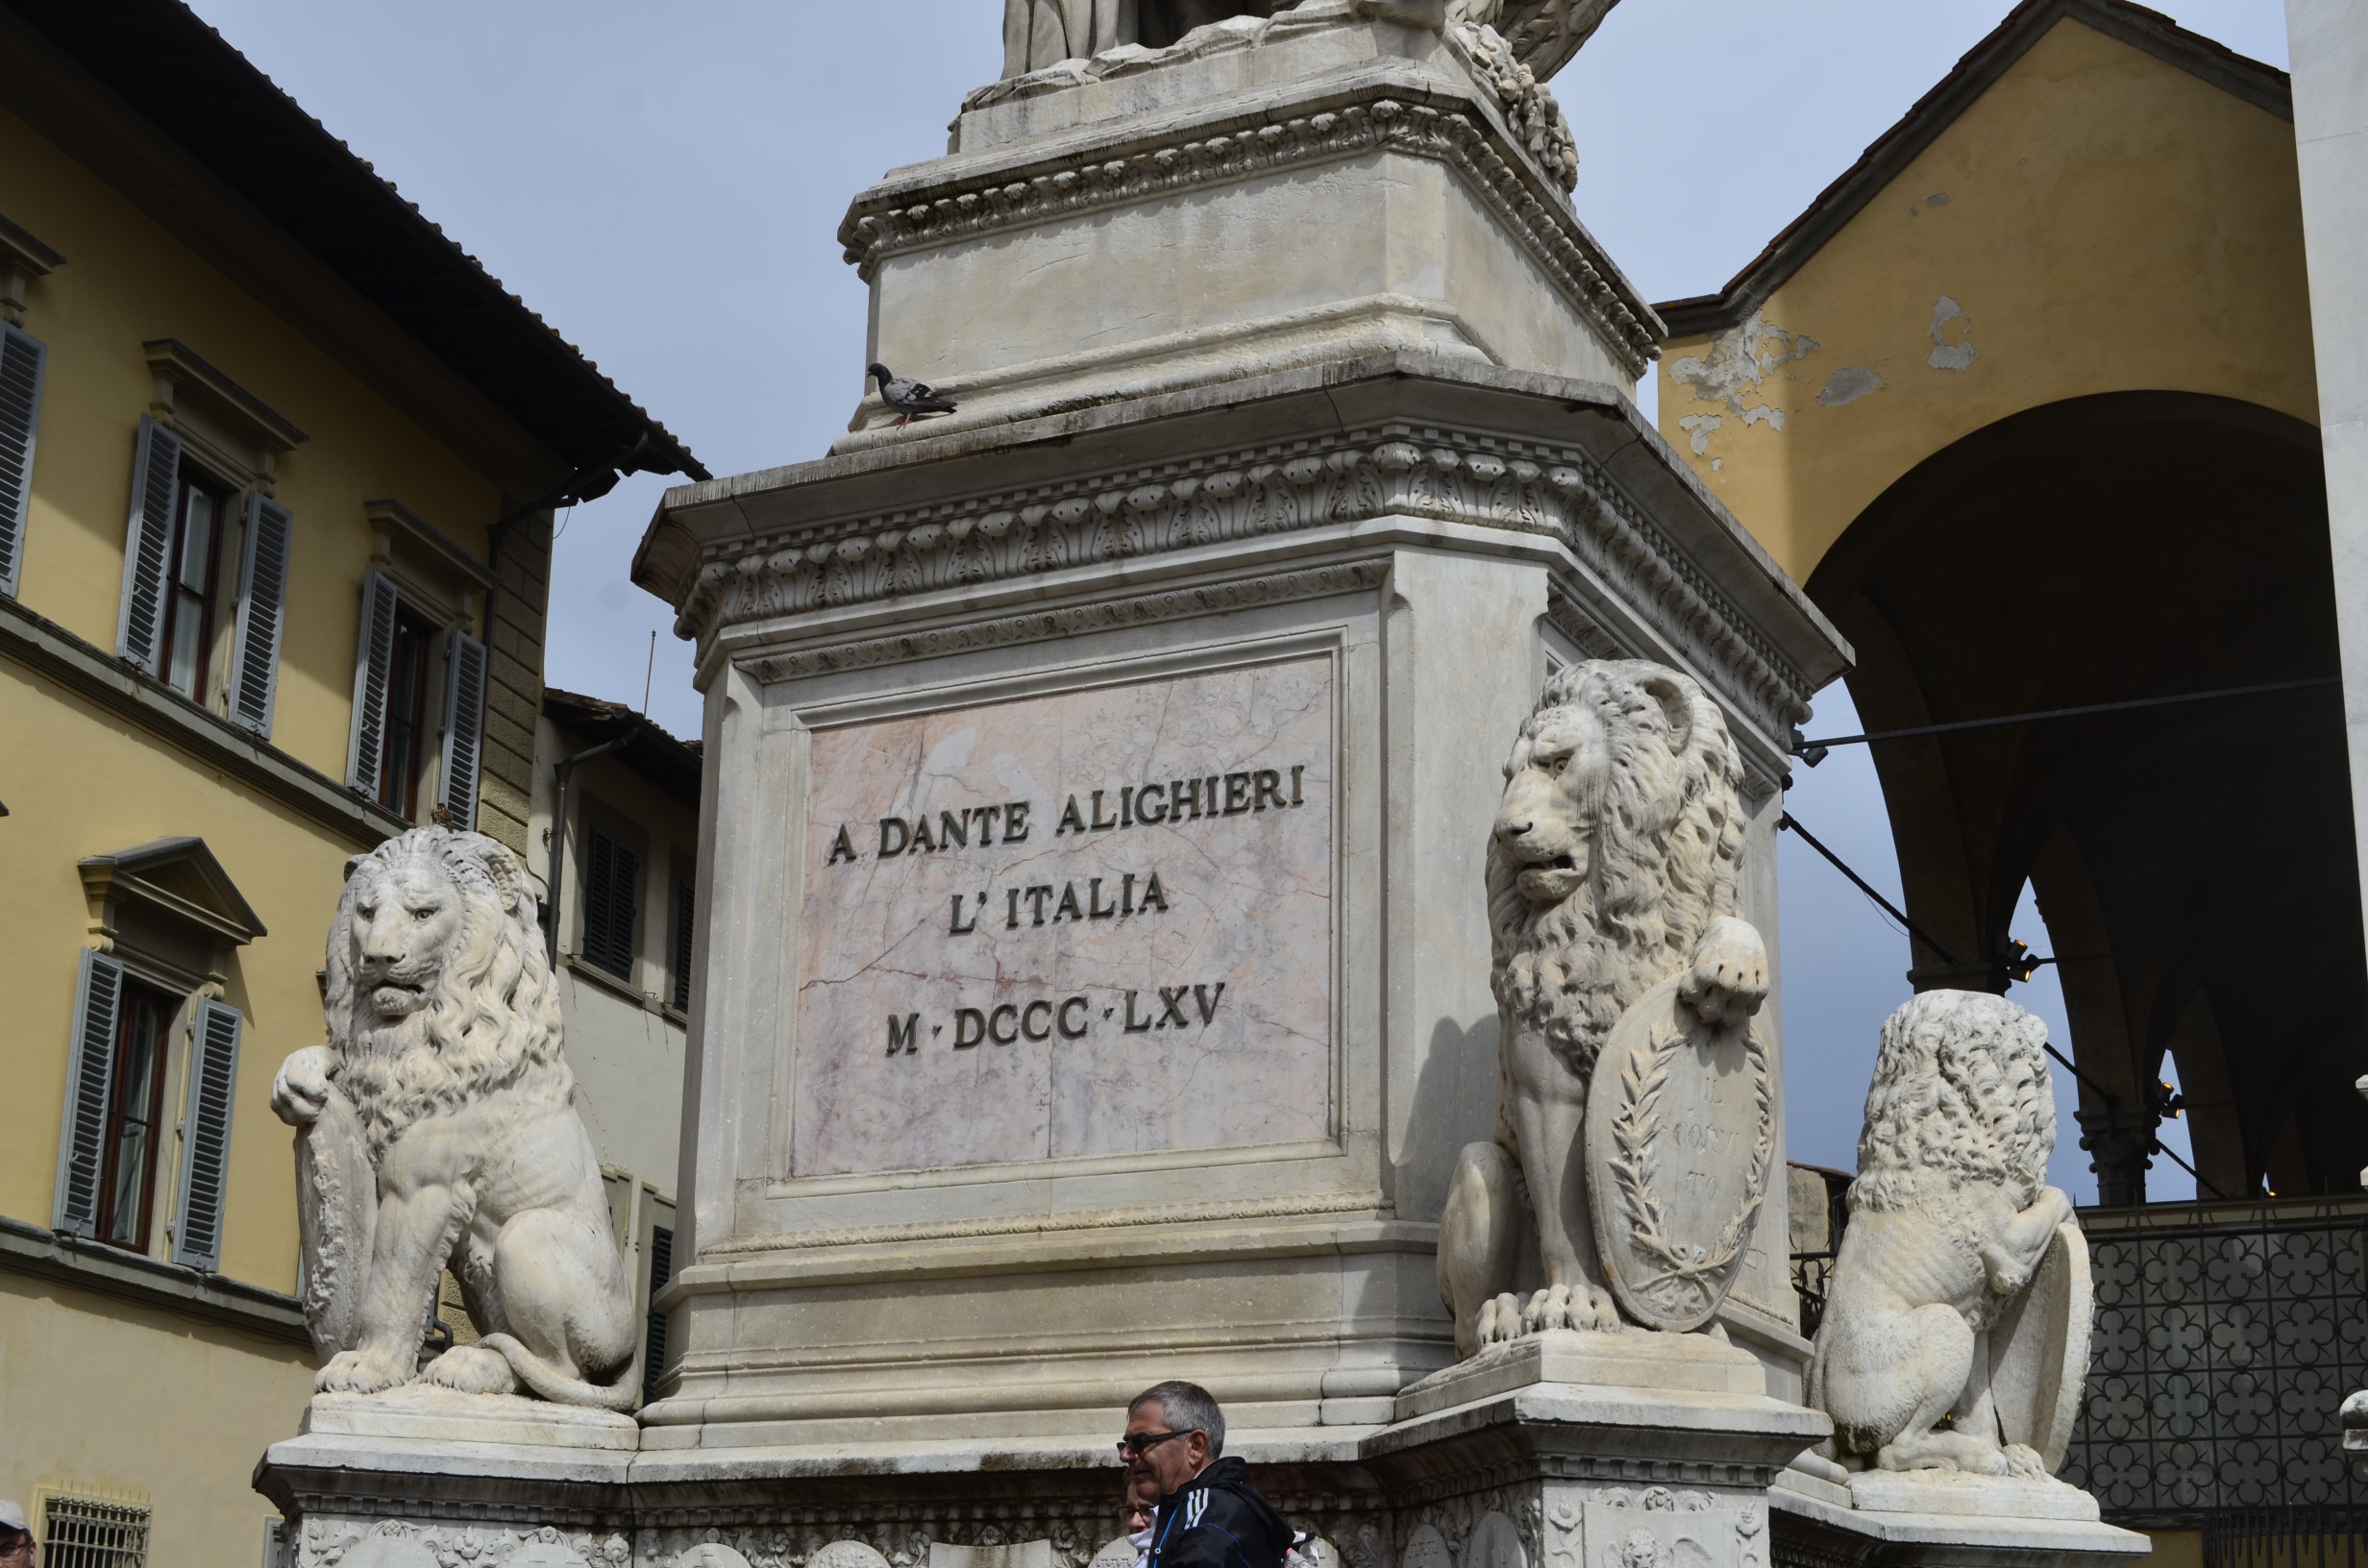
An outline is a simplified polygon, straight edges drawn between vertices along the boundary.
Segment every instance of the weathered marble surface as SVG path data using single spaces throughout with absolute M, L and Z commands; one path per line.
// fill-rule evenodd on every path
M 825 729 L 813 737 L 807 813 L 809 864 L 799 963 L 794 1173 L 802 1177 L 1326 1139 L 1331 1129 L 1332 671 L 1320 657 L 1128 683 Z M 1144 821 L 1139 795 L 1162 821 Z
M 1502 1062 L 1497 1139 L 1463 1149 L 1442 1220 L 1439 1276 L 1462 1357 L 1516 1336 L 1556 1330 L 1617 1330 L 1625 1321 L 1680 1333 L 1714 1316 L 1747 1259 L 1776 1149 L 1772 1055 L 1750 1030 L 1770 985 L 1762 938 L 1735 913 L 1744 833 L 1740 759 L 1720 709 L 1690 676 L 1646 660 L 1586 660 L 1556 673 L 1515 740 L 1486 870 Z M 1544 1279 L 1525 1302 L 1516 1294 L 1521 1232 L 1535 1228 Z
M 2064 1458 L 2084 1374 L 2092 1316 L 2085 1248 L 2065 1194 L 2043 1182 L 2057 1129 L 2043 1022 L 1997 995 L 1943 990 L 1923 992 L 1886 1019 L 1842 1237 L 1811 1365 L 1810 1400 L 1835 1417 L 1837 1454 L 1856 1468 L 1950 1473 L 1953 1491 L 1931 1480 L 1905 1493 L 1890 1480 L 1851 1480 L 1858 1507 L 1924 1512 L 1981 1511 L 2004 1516 L 2030 1507 L 2094 1511 L 2084 1496 L 2046 1480 Z M 1930 1500 L 1968 1490 L 1985 1493 L 1978 1507 L 1945 1507 Z

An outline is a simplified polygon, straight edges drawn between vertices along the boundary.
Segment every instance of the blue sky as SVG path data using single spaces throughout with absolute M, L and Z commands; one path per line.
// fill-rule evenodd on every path
M 866 296 L 832 237 L 851 197 L 889 167 L 935 156 L 962 93 L 998 74 L 1001 47 L 998 0 L 691 0 L 667 6 L 580 0 L 194 0 L 197 11 L 723 474 L 820 456 L 861 395 Z M 2004 15 L 2008 0 L 1626 0 L 1555 85 L 1580 142 L 1579 213 L 1650 299 L 1679 298 L 1720 286 Z M 1880 1018 L 1905 998 L 1906 940 L 1823 862 L 1788 841 L 1780 866 L 1791 1156 L 1848 1167 Z M 652 716 L 683 735 L 697 732 L 697 698 L 666 607 L 630 586 L 626 570 L 663 481 L 638 477 L 567 517 L 555 573 L 548 678 L 563 688 L 634 701 L 650 676 Z M 1798 775 L 1789 809 L 1896 900 L 1896 869 L 1870 766 L 1857 747 Z M 2181 22 L 2257 59 L 2287 63 L 2281 0 L 2193 0 L 2171 7 Z M 2084 1200 L 2095 1190 L 2069 1122 L 2070 1086 L 2060 1078 L 2059 1182 Z M 2067 1040 L 2050 969 L 2013 993 Z M 1852 733 L 1857 723 L 1838 685 L 1820 698 L 1812 732 Z M 2153 1195 L 2183 1196 L 2193 1185 L 2159 1161 Z M 2027 901 L 2014 934 L 2045 952 L 2044 932 Z

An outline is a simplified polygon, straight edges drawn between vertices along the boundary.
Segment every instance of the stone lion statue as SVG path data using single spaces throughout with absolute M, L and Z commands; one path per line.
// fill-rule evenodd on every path
M 428 826 L 353 858 L 327 945 L 327 1043 L 291 1054 L 273 1083 L 273 1110 L 297 1130 L 308 1320 L 324 1361 L 316 1388 L 367 1394 L 415 1381 L 478 1393 L 512 1393 L 520 1384 L 554 1402 L 629 1411 L 636 1401 L 634 1292 L 613 1237 L 596 1153 L 573 1102 L 573 1077 L 560 1053 L 560 1010 L 528 880 L 512 852 L 488 837 Z M 444 1267 L 456 1273 L 482 1339 L 418 1365 L 424 1327 Z
M 1582 1136 L 1597 1051 L 1630 1006 L 1662 981 L 1683 974 L 1682 997 L 1706 1023 L 1739 1023 L 1757 1012 L 1769 986 L 1764 942 L 1734 911 L 1742 834 L 1739 758 L 1719 709 L 1693 679 L 1648 661 L 1587 661 L 1555 674 L 1514 745 L 1487 867 L 1494 994 L 1500 1009 L 1500 1068 L 1496 1138 L 1461 1151 L 1443 1217 L 1439 1270 L 1443 1297 L 1455 1319 L 1459 1356 L 1528 1333 L 1557 1328 L 1616 1330 L 1622 1323 L 1594 1244 Z M 1523 1207 L 1534 1214 L 1546 1284 L 1524 1303 L 1511 1293 Z
M 1809 1399 L 1836 1421 L 1835 1451 L 1844 1463 L 1892 1470 L 1941 1469 L 2039 1478 L 2050 1468 L 2034 1446 L 2004 1440 L 1992 1392 L 1991 1331 L 2018 1301 L 2074 1211 L 2065 1194 L 2043 1181 L 2055 1139 L 2055 1111 L 2043 1023 L 2019 1007 L 1988 993 L 1935 990 L 1918 995 L 1885 1020 L 1860 1146 L 1860 1167 L 1810 1369 Z M 2066 1351 L 2084 1355 L 2089 1330 L 2084 1306 L 2045 1349 L 2060 1377 Z

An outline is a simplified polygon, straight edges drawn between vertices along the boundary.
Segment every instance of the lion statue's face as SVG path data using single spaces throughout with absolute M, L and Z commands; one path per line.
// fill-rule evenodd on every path
M 463 920 L 458 888 L 439 858 L 413 854 L 392 863 L 371 858 L 358 866 L 350 885 L 350 919 L 346 923 L 347 956 L 357 981 L 358 995 L 386 1023 L 412 1016 L 430 1005 Z
M 558 1055 L 559 1007 L 526 876 L 512 852 L 489 837 L 431 826 L 411 831 L 353 861 L 329 943 L 326 1007 L 335 1077 L 370 1129 L 374 1152 L 423 1116 L 455 1108 L 539 1066 L 563 1103 L 573 1087 Z
M 1507 781 L 1493 827 L 1489 881 L 1496 993 L 1516 1026 L 1543 1029 L 1573 1070 L 1584 1070 L 1621 1009 L 1686 962 L 1712 919 L 1734 913 L 1735 879 L 1741 847 L 1740 764 L 1721 714 L 1696 682 L 1674 671 L 1643 661 L 1588 661 L 1557 672 L 1517 738 L 1504 770 Z

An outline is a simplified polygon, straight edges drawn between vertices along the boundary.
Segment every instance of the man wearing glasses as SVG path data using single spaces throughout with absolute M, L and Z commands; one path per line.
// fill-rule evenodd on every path
M 20 1507 L 12 1501 L 0 1499 L 0 1568 L 29 1568 L 34 1560 L 34 1541 L 26 1516 Z
M 1225 1420 L 1215 1399 L 1196 1384 L 1172 1380 L 1139 1394 L 1129 1407 L 1127 1427 L 1117 1447 L 1128 1472 L 1130 1493 L 1157 1491 L 1158 1499 L 1145 1568 L 1281 1568 L 1295 1533 L 1246 1480 L 1246 1467 L 1239 1458 L 1221 1458 Z

